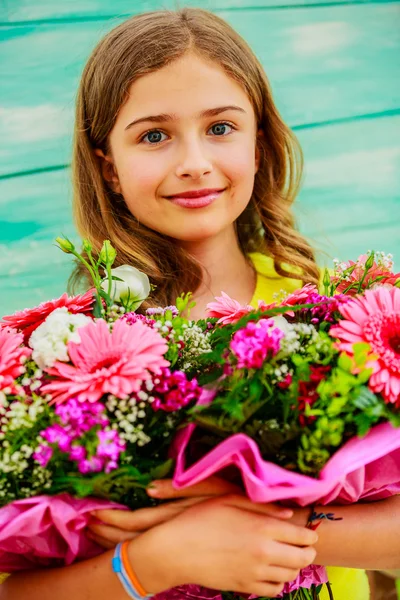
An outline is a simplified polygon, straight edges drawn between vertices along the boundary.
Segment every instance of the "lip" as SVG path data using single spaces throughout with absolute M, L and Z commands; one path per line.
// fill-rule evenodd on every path
M 175 204 L 187 208 L 201 208 L 209 205 L 222 194 L 226 190 L 225 189 L 206 189 L 191 191 L 184 192 L 171 196 L 166 196 L 166 198 Z

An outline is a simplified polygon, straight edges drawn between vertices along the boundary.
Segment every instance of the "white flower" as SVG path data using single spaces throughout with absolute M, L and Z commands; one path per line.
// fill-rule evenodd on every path
M 150 284 L 149 279 L 146 274 L 131 266 L 125 265 L 111 269 L 111 275 L 116 277 L 122 281 L 112 280 L 111 296 L 115 302 L 120 301 L 124 303 L 128 303 L 130 310 L 136 310 L 148 296 L 150 292 Z M 108 292 L 109 281 L 107 277 L 102 280 L 101 286 L 104 291 Z
M 76 343 L 80 343 L 80 338 L 78 330 L 93 320 L 89 317 L 81 314 L 69 314 L 67 307 L 63 307 L 54 310 L 46 319 L 32 334 L 29 341 L 29 345 L 33 350 L 32 357 L 41 369 L 49 368 L 57 361 L 69 362 L 69 358 L 67 348 L 68 341 L 72 341 Z
M 282 315 L 278 315 L 273 317 L 272 318 L 276 327 L 280 329 L 285 335 L 285 336 L 289 334 L 292 330 L 292 324 L 289 323 Z

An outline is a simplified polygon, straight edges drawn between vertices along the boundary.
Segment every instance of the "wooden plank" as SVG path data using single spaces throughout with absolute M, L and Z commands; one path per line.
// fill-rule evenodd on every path
M 65 0 L 61 2 L 54 2 L 54 0 L 43 0 L 32 2 L 32 0 L 0 0 L 0 22 L 19 22 L 52 20 L 97 19 L 130 15 L 152 10 L 173 9 L 179 6 L 195 6 L 214 11 L 221 10 L 235 10 L 264 8 L 268 9 L 278 7 L 333 4 L 346 4 L 351 3 L 362 4 L 369 3 L 369 0 L 200 0 L 185 0 L 181 3 L 174 0 L 138 0 L 134 3 L 130 0 L 115 0 L 111 3 L 104 0 Z M 377 2 L 386 0 L 374 0 Z
M 350 123 L 301 131 L 298 135 L 305 155 L 305 171 L 304 186 L 298 199 L 297 212 L 300 229 L 309 236 L 316 246 L 320 246 L 332 256 L 338 255 L 342 258 L 371 248 L 395 253 L 400 266 L 400 117 L 391 117 Z M 387 227 L 390 237 L 382 233 Z
M 328 253 L 331 257 L 354 258 L 369 248 L 393 253 L 400 268 L 400 238 L 399 233 L 400 207 L 400 117 L 395 117 L 301 131 L 299 137 L 305 152 L 306 168 L 305 183 L 296 208 L 301 230 L 313 240 L 313 244 Z M 71 267 L 70 257 L 64 254 L 53 245 L 54 238 L 62 233 L 75 238 L 71 218 L 69 170 L 55 173 L 46 173 L 0 181 L 0 271 L 2 278 L 0 289 L 0 315 L 59 296 L 64 290 Z M 321 256 L 321 264 L 327 257 Z
M 270 78 L 277 103 L 284 118 L 293 126 L 352 117 L 358 115 L 400 109 L 400 64 L 398 58 L 400 51 L 399 7 L 395 5 L 363 5 L 308 8 L 266 12 L 260 11 L 221 12 L 248 40 L 262 61 Z M 2 58 L 0 72 L 3 90 L 0 112 L 0 128 L 4 131 L 0 137 L 0 175 L 69 163 L 74 95 L 82 67 L 91 49 L 99 38 L 119 20 L 105 23 L 92 22 L 3 28 Z

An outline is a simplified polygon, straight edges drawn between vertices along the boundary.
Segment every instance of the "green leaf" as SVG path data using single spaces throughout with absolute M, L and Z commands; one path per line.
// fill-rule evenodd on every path
M 350 357 L 345 353 L 344 352 L 339 355 L 338 362 L 338 367 L 345 371 L 350 372 L 351 372 L 352 368 L 352 361 Z

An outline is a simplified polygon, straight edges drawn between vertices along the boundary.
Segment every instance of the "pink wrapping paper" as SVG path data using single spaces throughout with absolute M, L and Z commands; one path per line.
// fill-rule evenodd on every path
M 68 565 L 76 561 L 93 557 L 105 550 L 88 538 L 85 534 L 84 530 L 90 518 L 90 512 L 97 509 L 112 508 L 126 508 L 111 502 L 92 498 L 78 499 L 66 494 L 55 496 L 39 496 L 14 502 L 0 509 L 0 571 L 9 573 L 20 570 L 48 566 L 57 566 Z
M 237 434 L 225 440 L 192 466 L 185 468 L 185 452 L 196 425 L 192 424 L 181 430 L 175 438 L 172 452 L 177 461 L 174 476 L 174 484 L 177 489 L 193 485 L 207 478 L 228 466 L 235 465 L 240 471 L 248 497 L 255 502 L 265 503 L 286 500 L 301 506 L 309 505 L 315 502 L 326 504 L 336 502 L 342 504 L 354 503 L 362 499 L 376 500 L 400 493 L 400 428 L 395 428 L 389 423 L 377 425 L 363 438 L 354 437 L 332 456 L 321 472 L 319 478 L 312 478 L 306 475 L 289 471 L 263 459 L 255 442 L 244 434 Z M 204 404 L 212 401 L 213 393 L 206 391 L 198 402 Z

